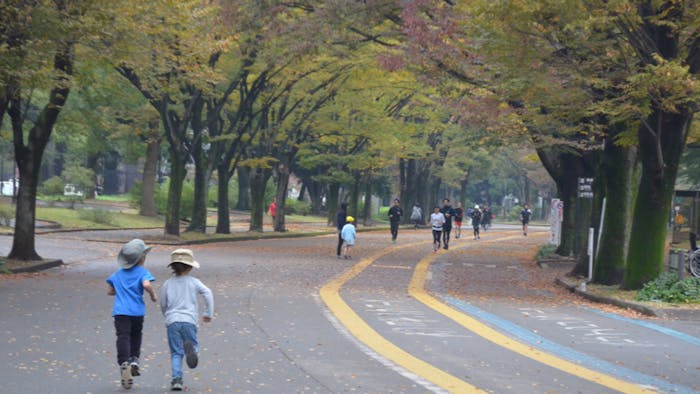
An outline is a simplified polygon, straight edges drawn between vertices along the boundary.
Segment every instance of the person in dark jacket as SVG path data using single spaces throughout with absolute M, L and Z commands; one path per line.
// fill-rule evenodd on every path
M 443 198 L 443 207 L 439 210 L 445 217 L 445 221 L 443 225 L 443 230 L 442 234 L 443 240 L 443 248 L 448 249 L 449 245 L 450 235 L 452 228 L 452 220 L 455 214 L 454 210 L 449 203 L 451 201 L 447 198 Z
M 342 202 L 340 208 L 337 213 L 336 222 L 338 235 L 337 254 L 337 258 L 342 259 L 341 254 L 343 243 L 343 239 L 341 235 L 342 228 L 346 225 L 347 212 L 347 208 L 348 204 Z
M 532 214 L 532 212 L 529 207 L 529 204 L 526 203 L 521 211 L 520 216 L 522 225 L 523 235 L 527 236 L 528 229 L 528 225 Z
M 474 240 L 476 240 L 480 239 L 480 229 L 479 231 L 481 221 L 483 220 L 483 214 L 478 205 L 475 205 L 471 215 L 472 223 L 473 228 Z
M 390 222 L 390 226 L 392 238 L 392 242 L 396 243 L 398 232 L 399 225 L 403 214 L 403 212 L 401 208 L 399 199 L 394 199 L 392 207 L 388 210 L 388 215 Z

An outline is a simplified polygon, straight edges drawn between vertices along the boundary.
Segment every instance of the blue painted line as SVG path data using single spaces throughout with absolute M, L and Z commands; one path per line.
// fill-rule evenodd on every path
M 615 376 L 621 379 L 654 388 L 663 392 L 674 393 L 697 393 L 697 391 L 685 386 L 673 384 L 664 380 L 607 362 L 553 342 L 507 320 L 480 309 L 462 300 L 447 296 L 439 296 L 445 301 L 452 306 L 472 316 L 477 317 L 482 320 L 525 343 L 551 354 L 600 372 Z
M 641 326 L 664 334 L 700 347 L 700 338 L 695 337 L 678 331 L 655 324 L 641 320 L 629 318 L 606 312 L 601 311 L 593 308 L 585 307 L 586 310 L 608 318 L 617 320 Z

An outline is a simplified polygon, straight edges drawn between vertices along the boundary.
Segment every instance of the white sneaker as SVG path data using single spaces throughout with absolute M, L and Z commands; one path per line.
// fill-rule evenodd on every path
M 126 361 L 121 364 L 120 368 L 121 374 L 121 384 L 124 389 L 129 389 L 131 388 L 133 384 L 133 380 L 130 362 Z

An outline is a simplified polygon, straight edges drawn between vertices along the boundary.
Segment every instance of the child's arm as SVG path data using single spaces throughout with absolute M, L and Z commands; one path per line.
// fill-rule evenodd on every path
M 144 290 L 148 292 L 152 301 L 157 303 L 157 297 L 150 280 L 144 280 L 142 283 Z
M 107 295 L 112 296 L 116 295 L 116 292 L 113 286 L 109 284 L 108 283 L 108 288 Z
M 211 322 L 214 315 L 214 302 L 213 295 L 210 289 L 200 282 L 198 287 L 198 291 L 203 297 L 205 301 L 205 309 L 203 315 L 203 322 Z
M 168 300 L 167 295 L 167 291 L 166 289 L 168 285 L 168 284 L 167 280 L 161 287 L 159 293 L 159 298 L 161 311 L 163 315 L 165 315 L 167 308 Z

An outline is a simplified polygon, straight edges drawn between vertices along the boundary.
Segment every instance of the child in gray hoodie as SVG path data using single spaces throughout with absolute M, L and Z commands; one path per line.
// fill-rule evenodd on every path
M 202 295 L 205 301 L 205 309 L 203 315 L 203 321 L 208 322 L 212 321 L 214 310 L 214 302 L 211 290 L 198 279 L 190 275 L 192 268 L 199 268 L 200 264 L 195 260 L 192 251 L 188 249 L 177 249 L 171 253 L 171 261 L 169 265 L 175 275 L 165 282 L 160 290 L 160 306 L 164 316 L 171 356 L 171 366 L 172 372 L 171 391 L 183 391 L 182 372 L 182 361 L 185 357 L 188 367 L 195 368 L 198 363 L 198 352 L 197 327 L 199 310 L 198 295 Z

